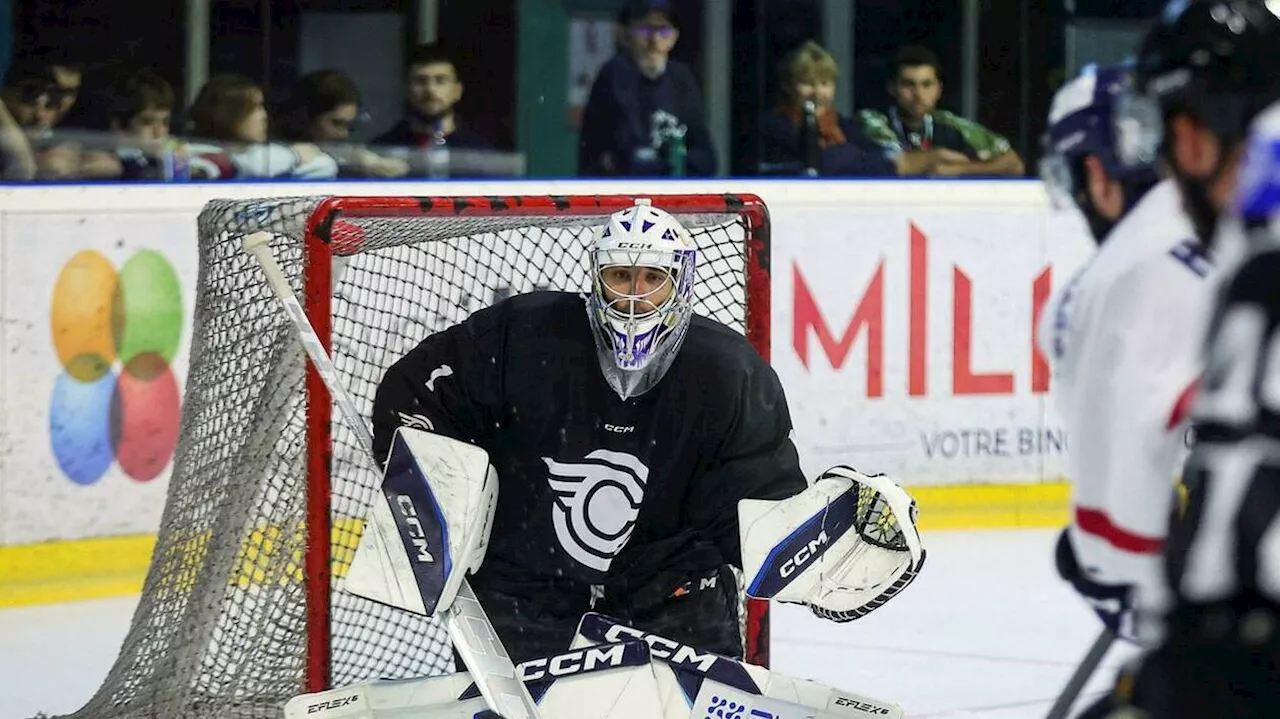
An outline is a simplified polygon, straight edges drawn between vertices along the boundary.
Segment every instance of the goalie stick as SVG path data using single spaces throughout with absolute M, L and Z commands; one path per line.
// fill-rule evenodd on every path
M 444 620 L 450 636 L 480 692 L 489 706 L 507 719 L 538 719 L 537 708 L 525 685 L 517 676 L 515 668 L 469 584 L 464 579 L 453 602 L 444 612 Z M 379 463 L 373 453 L 372 435 L 341 382 L 333 363 L 278 263 L 270 246 L 271 233 L 256 232 L 242 238 L 242 248 L 258 261 L 273 292 L 283 305 L 298 334 L 300 341 L 333 399 L 375 471 L 379 471 Z

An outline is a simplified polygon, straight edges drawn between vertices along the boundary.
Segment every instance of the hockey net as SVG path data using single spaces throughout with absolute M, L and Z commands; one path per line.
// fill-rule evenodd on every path
M 118 659 L 101 687 L 79 717 L 277 717 L 284 700 L 301 693 L 366 679 L 425 676 L 453 671 L 451 645 L 440 623 L 386 607 L 341 591 L 342 581 L 380 481 L 334 408 L 255 261 L 241 250 L 240 238 L 259 229 L 273 233 L 272 247 L 362 413 L 369 417 L 376 388 L 387 367 L 422 339 L 506 295 L 544 288 L 586 291 L 586 251 L 594 225 L 635 200 L 629 196 L 477 198 L 293 198 L 211 202 L 199 217 L 200 273 L 180 438 L 158 540 L 138 608 Z M 767 359 L 769 348 L 768 213 L 754 196 L 671 196 L 651 198 L 690 228 L 699 249 L 697 310 L 746 333 Z M 768 663 L 766 604 L 752 600 L 743 614 L 748 661 Z

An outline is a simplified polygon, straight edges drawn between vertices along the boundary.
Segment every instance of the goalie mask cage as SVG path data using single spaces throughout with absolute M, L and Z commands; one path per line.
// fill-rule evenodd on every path
M 634 204 L 635 196 L 549 197 L 309 197 L 210 202 L 199 216 L 200 270 L 180 435 L 159 535 L 138 607 L 117 661 L 79 717 L 278 717 L 283 702 L 295 695 L 369 679 L 414 677 L 452 672 L 452 647 L 442 624 L 347 594 L 340 587 L 380 481 L 340 417 L 255 260 L 241 250 L 241 237 L 261 229 L 273 233 L 272 248 L 362 414 L 370 416 L 374 392 L 386 368 L 423 338 L 510 294 L 545 288 L 587 292 L 590 233 L 611 213 Z M 758 197 L 737 195 L 652 195 L 653 205 L 673 213 L 689 228 L 699 248 L 695 309 L 738 329 L 769 359 L 769 217 Z M 743 614 L 747 660 L 768 664 L 767 603 L 750 600 Z

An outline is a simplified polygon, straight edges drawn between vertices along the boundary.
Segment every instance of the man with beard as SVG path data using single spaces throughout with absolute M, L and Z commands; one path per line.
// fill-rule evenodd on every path
M 936 164 L 928 174 L 936 176 L 1022 176 L 1025 165 L 1007 139 L 975 122 L 939 108 L 943 88 L 941 63 L 932 51 L 920 45 L 906 45 L 899 49 L 892 61 L 886 89 L 893 102 L 884 110 L 866 109 L 857 114 L 864 134 L 894 156 L 913 156 L 940 150 L 950 151 L 947 161 Z
M 462 98 L 464 86 L 459 77 L 457 66 L 450 54 L 438 45 L 419 45 L 410 53 L 406 67 L 406 104 L 404 117 L 394 126 L 373 140 L 372 145 L 430 149 L 442 146 L 452 149 L 473 150 L 492 150 L 492 144 L 458 120 L 454 108 Z
M 670 56 L 679 39 L 680 22 L 672 0 L 628 0 L 619 12 L 617 34 L 620 52 L 602 66 L 594 81 L 582 117 L 578 156 L 579 176 L 714 176 L 717 171 L 717 154 L 706 121 L 701 89 L 690 67 Z

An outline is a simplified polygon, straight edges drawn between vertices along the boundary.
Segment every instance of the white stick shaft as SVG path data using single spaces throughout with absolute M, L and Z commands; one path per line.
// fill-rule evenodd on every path
M 268 241 L 257 240 L 251 243 L 250 238 L 267 233 L 256 233 L 245 239 L 245 249 L 257 259 L 262 267 L 271 288 L 283 305 L 298 331 L 301 344 L 316 368 L 348 426 L 356 434 L 357 442 L 376 468 L 380 465 L 373 453 L 373 438 L 367 426 L 341 382 L 336 369 L 274 256 Z
M 518 678 L 512 662 L 469 584 L 464 581 L 454 602 L 445 613 L 445 622 L 451 638 L 479 690 L 491 709 L 507 719 L 538 719 L 537 707 L 524 683 Z M 304 348 L 369 460 L 373 468 L 381 473 L 380 464 L 373 452 L 372 435 L 339 377 L 336 369 L 277 262 L 269 244 L 271 234 L 259 231 L 243 238 L 243 249 L 258 260 L 272 290 L 284 306 Z

